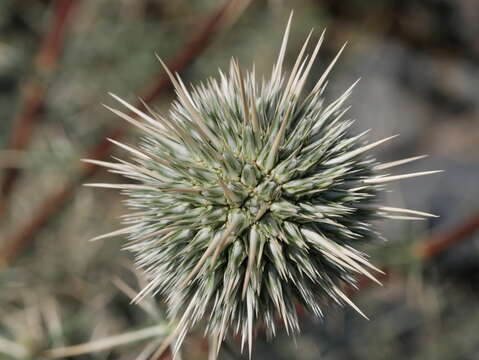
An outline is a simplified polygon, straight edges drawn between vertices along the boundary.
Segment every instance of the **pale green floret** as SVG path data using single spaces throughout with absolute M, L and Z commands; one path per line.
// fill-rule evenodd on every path
M 363 134 L 352 136 L 348 132 L 353 121 L 345 119 L 345 103 L 353 87 L 331 104 L 325 105 L 322 96 L 328 74 L 337 57 L 309 93 L 301 94 L 323 38 L 322 34 L 310 58 L 306 54 L 306 42 L 289 76 L 283 77 L 282 66 L 290 24 L 288 23 L 280 54 L 269 81 L 258 85 L 253 71 L 244 76 L 236 62 L 232 61 L 229 76 L 220 72 L 220 80 L 210 79 L 189 92 L 179 77 L 169 73 L 178 95 L 167 118 L 151 110 L 146 114 L 117 98 L 140 118 L 141 122 L 117 110 L 111 110 L 146 132 L 139 149 L 117 143 L 133 155 L 131 163 L 121 160 L 117 163 L 95 162 L 140 183 L 120 185 L 94 184 L 124 189 L 129 196 L 127 203 L 132 212 L 126 216 L 127 228 L 110 234 L 129 233 L 128 249 L 135 253 L 137 265 L 145 270 L 151 282 L 138 296 L 151 292 L 163 295 L 169 306 L 169 315 L 178 325 L 169 340 L 180 346 L 188 330 L 202 319 L 206 320 L 206 333 L 215 338 L 218 348 L 228 332 L 238 333 L 251 349 L 253 329 L 263 323 L 268 334 L 275 335 L 279 319 L 289 333 L 299 331 L 296 305 L 300 305 L 317 316 L 322 316 L 324 304 L 331 300 L 340 305 L 349 304 L 359 311 L 340 289 L 341 284 L 355 284 L 355 276 L 361 274 L 375 280 L 370 271 L 378 271 L 357 248 L 361 244 L 377 237 L 369 222 L 375 218 L 400 217 L 389 213 L 401 212 L 422 217 L 431 214 L 375 205 L 376 196 L 383 190 L 383 183 L 400 177 L 380 175 L 376 172 L 417 158 L 381 165 L 365 153 L 391 138 L 368 144 L 362 143 Z M 408 174 L 403 177 L 422 175 L 427 173 Z

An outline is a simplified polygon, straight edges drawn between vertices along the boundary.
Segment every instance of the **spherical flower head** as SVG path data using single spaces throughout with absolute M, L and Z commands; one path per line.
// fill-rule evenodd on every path
M 289 21 L 280 52 L 269 81 L 257 82 L 254 71 L 244 74 L 236 62 L 232 60 L 228 76 L 220 72 L 219 80 L 211 79 L 189 91 L 178 75 L 169 74 L 178 96 L 168 116 L 163 116 L 150 109 L 145 113 L 114 96 L 141 120 L 114 109 L 109 109 L 146 132 L 139 148 L 116 143 L 131 153 L 133 160 L 114 163 L 93 161 L 138 182 L 121 185 L 95 184 L 123 189 L 129 197 L 127 204 L 132 212 L 125 217 L 129 227 L 107 235 L 129 234 L 129 242 L 126 247 L 135 253 L 137 265 L 148 274 L 150 282 L 138 298 L 149 292 L 162 294 L 168 303 L 169 315 L 177 326 L 170 339 L 175 339 L 178 348 L 189 329 L 204 318 L 206 331 L 219 346 L 229 332 L 240 335 L 243 343 L 249 343 L 250 353 L 254 329 L 261 325 L 273 336 L 279 322 L 290 332 L 299 331 L 297 304 L 320 318 L 327 303 L 348 304 L 360 312 L 341 289 L 341 285 L 354 283 L 358 273 L 375 281 L 373 272 L 378 271 L 357 247 L 377 237 L 370 220 L 384 217 L 413 218 L 430 214 L 403 209 L 379 206 L 376 201 L 386 182 L 400 178 L 426 174 L 430 172 L 393 176 L 379 173 L 384 169 L 419 158 L 407 159 L 381 165 L 368 154 L 369 150 L 391 138 L 365 144 L 363 138 L 366 133 L 353 136 L 348 132 L 354 121 L 345 119 L 347 108 L 345 103 L 353 87 L 332 103 L 325 104 L 322 94 L 326 86 L 326 79 L 337 57 L 307 94 L 303 90 L 323 39 L 322 34 L 310 56 L 305 55 L 309 36 L 288 76 L 283 75 L 283 62 L 290 25 Z M 407 215 L 390 215 L 403 212 Z

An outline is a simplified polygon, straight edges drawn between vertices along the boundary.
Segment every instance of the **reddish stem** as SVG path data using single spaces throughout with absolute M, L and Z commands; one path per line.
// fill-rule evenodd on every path
M 415 245 L 412 249 L 413 255 L 422 260 L 428 260 L 440 255 L 457 244 L 471 238 L 473 234 L 479 230 L 479 214 L 476 214 L 462 223 L 448 231 L 441 231 L 426 240 Z M 367 287 L 375 283 L 365 276 L 360 276 L 358 279 L 358 287 L 361 288 Z M 377 278 L 381 281 L 387 282 L 391 276 L 391 273 L 385 268 L 381 269 L 385 274 Z M 354 288 L 349 286 L 345 288 L 346 294 L 350 295 L 355 292 Z
M 41 113 L 46 97 L 46 85 L 47 81 L 52 75 L 58 63 L 65 35 L 75 2 L 74 0 L 58 0 L 54 2 L 53 13 L 48 31 L 46 32 L 34 61 L 34 75 L 24 84 L 20 97 L 21 108 L 13 123 L 13 128 L 9 139 L 7 148 L 14 151 L 23 151 L 28 147 L 36 126 L 41 118 Z M 19 168 L 13 167 L 5 169 L 3 178 L 0 187 L 0 216 L 2 216 L 6 209 L 8 199 L 21 172 Z
M 7 265 L 12 262 L 21 251 L 32 244 L 38 232 L 43 228 L 63 209 L 67 202 L 74 193 L 77 185 L 93 175 L 98 169 L 97 165 L 82 163 L 79 170 L 78 179 L 67 183 L 46 198 L 37 209 L 36 214 L 26 225 L 7 242 L 5 247 L 0 253 L 0 265 Z M 172 71 L 180 71 L 193 62 L 212 41 L 219 29 L 229 20 L 232 14 L 234 17 L 235 5 L 241 4 L 241 1 L 228 1 L 210 16 L 197 31 L 192 32 L 192 36 L 180 53 L 167 64 Z M 84 158 L 103 159 L 110 154 L 112 145 L 106 138 L 120 139 L 124 134 L 126 129 L 121 125 L 106 131 L 99 142 L 83 156 Z M 170 86 L 170 81 L 163 71 L 157 78 L 156 82 L 149 86 L 142 97 L 147 102 L 154 100 Z M 140 101 L 135 104 L 138 108 L 144 108 Z
M 434 235 L 428 240 L 420 243 L 414 247 L 413 251 L 415 255 L 423 259 L 428 259 L 437 256 L 454 245 L 465 240 L 479 230 L 479 215 L 478 213 L 456 227 L 448 231 L 441 231 Z
M 57 65 L 63 45 L 66 32 L 68 28 L 68 21 L 70 20 L 72 11 L 74 8 L 75 3 L 80 2 L 73 0 L 56 0 L 54 3 L 54 13 L 49 30 L 48 30 L 38 53 L 36 57 L 35 62 L 39 69 L 43 71 L 49 71 Z

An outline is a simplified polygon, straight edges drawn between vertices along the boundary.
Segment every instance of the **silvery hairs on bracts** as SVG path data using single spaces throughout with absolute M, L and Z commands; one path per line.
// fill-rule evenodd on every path
M 137 265 L 147 273 L 150 282 L 138 295 L 138 300 L 147 293 L 159 293 L 165 297 L 174 329 L 164 348 L 175 342 L 175 354 L 190 329 L 204 318 L 205 331 L 214 341 L 216 354 L 227 333 L 239 334 L 243 345 L 248 342 L 250 354 L 254 329 L 260 325 L 273 337 L 280 321 L 289 334 L 299 331 L 297 304 L 320 318 L 326 303 L 348 304 L 362 314 L 340 288 L 345 284 L 355 285 L 355 276 L 360 274 L 377 282 L 372 272 L 379 271 L 357 247 L 379 236 L 371 226 L 371 220 L 383 218 L 404 219 L 421 219 L 432 215 L 418 211 L 380 206 L 376 201 L 389 181 L 435 173 L 431 171 L 399 175 L 386 174 L 384 170 L 422 158 L 422 156 L 381 164 L 367 153 L 395 136 L 366 144 L 363 139 L 367 132 L 354 136 L 347 133 L 354 121 L 345 118 L 348 109 L 345 105 L 354 85 L 335 101 L 325 105 L 323 95 L 327 78 L 342 49 L 309 93 L 302 92 L 324 37 L 324 31 L 310 56 L 306 54 L 310 33 L 289 75 L 284 76 L 283 63 L 291 21 L 290 17 L 277 60 L 268 81 L 257 82 L 254 70 L 245 74 L 233 59 L 228 75 L 220 71 L 219 79 L 211 79 L 189 90 L 177 74 L 173 74 L 164 66 L 176 90 L 177 98 L 167 116 L 160 115 L 145 105 L 147 114 L 111 94 L 135 116 L 107 107 L 114 113 L 145 132 L 138 148 L 111 140 L 132 155 L 130 161 L 107 162 L 91 160 L 85 161 L 106 167 L 136 182 L 125 184 L 88 184 L 94 186 L 121 189 L 128 197 L 127 204 L 131 212 L 125 216 L 126 227 L 95 239 L 124 235 L 130 240 L 125 247 L 135 253 Z

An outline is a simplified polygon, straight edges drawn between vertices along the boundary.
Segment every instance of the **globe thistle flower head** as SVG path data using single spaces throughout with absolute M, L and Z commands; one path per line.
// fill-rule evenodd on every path
M 410 210 L 379 206 L 376 200 L 388 181 L 433 173 L 429 172 L 393 176 L 381 173 L 385 169 L 420 158 L 412 158 L 380 165 L 367 152 L 393 137 L 366 144 L 362 142 L 366 132 L 353 136 L 348 132 L 354 121 L 345 118 L 348 109 L 345 104 L 354 85 L 335 101 L 326 104 L 323 97 L 327 77 L 342 50 L 317 81 L 311 91 L 304 93 L 307 80 L 324 37 L 324 32 L 310 54 L 306 55 L 310 33 L 288 77 L 282 72 L 291 17 L 270 80 L 258 83 L 254 71 L 244 74 L 234 59 L 228 72 L 188 90 L 179 76 L 168 72 L 178 97 L 167 116 L 160 115 L 146 105 L 147 113 L 140 111 L 114 95 L 136 118 L 112 108 L 113 112 L 145 132 L 139 148 L 112 141 L 131 154 L 132 160 L 113 163 L 90 160 L 138 182 L 125 184 L 90 184 L 121 189 L 128 195 L 127 205 L 131 211 L 125 218 L 128 227 L 98 238 L 125 234 L 130 238 L 126 248 L 135 253 L 137 265 L 145 270 L 151 282 L 138 294 L 139 299 L 147 293 L 159 293 L 166 299 L 170 316 L 177 326 L 168 342 L 175 340 L 178 349 L 189 329 L 205 319 L 205 332 L 215 340 L 217 350 L 228 333 L 239 334 L 243 344 L 248 343 L 250 352 L 254 330 L 261 323 L 269 335 L 274 335 L 280 321 L 289 334 L 299 331 L 297 304 L 320 318 L 323 314 L 323 307 L 330 302 L 349 305 L 362 314 L 341 289 L 342 284 L 355 285 L 355 277 L 360 274 L 377 282 L 373 273 L 379 271 L 357 247 L 377 237 L 370 221 L 379 218 L 416 219 L 430 214 Z

